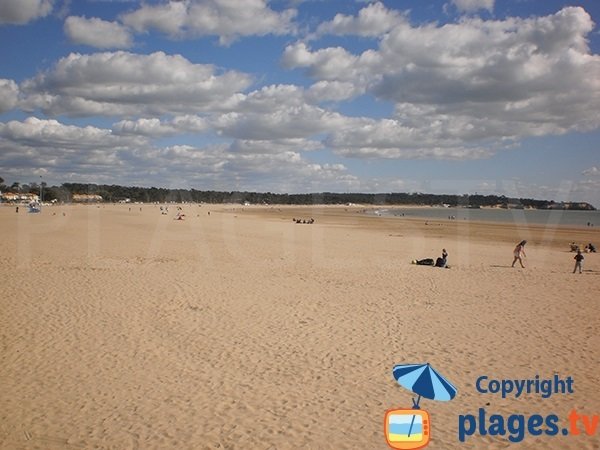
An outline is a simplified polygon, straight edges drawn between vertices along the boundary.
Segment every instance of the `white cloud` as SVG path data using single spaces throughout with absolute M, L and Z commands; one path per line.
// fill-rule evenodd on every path
M 237 96 L 229 111 L 209 113 L 202 116 L 187 115 L 174 117 L 170 119 L 142 118 L 135 120 L 123 120 L 114 124 L 112 130 L 117 135 L 136 135 L 150 137 L 157 137 L 173 135 L 180 133 L 203 133 L 209 135 L 216 135 L 224 140 L 234 140 L 229 149 L 234 152 L 249 153 L 274 153 L 287 151 L 304 152 L 323 148 L 319 135 L 331 132 L 346 120 L 342 115 L 319 107 L 307 102 L 303 89 L 290 85 L 272 85 L 245 95 Z
M 56 120 L 46 120 L 30 117 L 23 121 L 10 121 L 6 123 L 0 123 L 0 138 L 11 142 L 34 147 L 36 146 L 69 149 L 92 148 L 108 148 L 119 147 L 125 143 L 140 143 L 145 141 L 137 139 L 125 138 L 113 136 L 110 130 L 90 126 L 82 127 L 63 124 Z
M 221 44 L 226 45 L 241 36 L 260 36 L 270 34 L 280 35 L 295 33 L 295 27 L 292 21 L 296 14 L 296 9 L 289 9 L 282 12 L 276 12 L 269 8 L 265 0 L 245 0 L 242 7 L 238 2 L 228 0 L 184 0 L 163 2 L 155 5 L 145 4 L 135 11 L 121 16 L 123 23 L 140 32 L 154 29 L 174 37 L 218 36 Z
M 495 0 L 451 0 L 451 2 L 459 11 L 464 12 L 471 13 L 480 10 L 484 9 L 492 12 L 494 8 L 494 4 Z
M 180 133 L 202 133 L 209 129 L 206 119 L 198 116 L 189 116 L 177 116 L 167 121 L 162 121 L 157 118 L 149 118 L 151 119 L 142 118 L 135 120 L 123 120 L 118 122 L 113 125 L 112 130 L 115 134 L 122 135 L 136 135 L 150 137 L 159 137 L 173 135 Z
M 70 16 L 65 21 L 64 26 L 64 30 L 70 41 L 76 44 L 83 44 L 102 49 L 113 48 L 129 48 L 134 44 L 130 33 L 127 28 L 115 22 L 110 22 L 95 18 L 88 19 L 84 17 Z
M 33 20 L 44 17 L 52 11 L 53 5 L 53 0 L 2 0 L 0 3 L 0 24 L 25 24 Z
M 146 144 L 145 140 L 137 138 L 112 136 L 111 131 L 90 126 L 80 127 L 69 125 L 65 125 L 55 120 L 43 120 L 31 117 L 22 122 L 15 121 L 0 124 L 0 167 L 7 168 L 30 170 L 44 168 L 56 176 L 57 172 L 63 175 L 65 171 L 80 171 L 83 175 L 103 171 L 110 171 L 119 167 L 119 154 L 129 148 L 142 147 Z
M 346 81 L 329 81 L 323 80 L 315 83 L 308 89 L 307 96 L 312 102 L 316 103 L 324 101 L 341 101 L 353 98 L 364 93 L 364 89 L 354 83 Z
M 600 170 L 598 167 L 594 166 L 592 167 L 587 169 L 582 172 L 583 175 L 588 176 L 600 176 Z
M 451 137 L 446 131 L 447 124 L 439 123 L 425 130 L 421 128 L 404 126 L 400 121 L 392 119 L 375 120 L 364 118 L 357 119 L 346 119 L 346 123 L 332 132 L 326 140 L 326 145 L 332 148 L 334 152 L 345 157 L 368 158 L 433 159 L 474 159 L 488 157 L 493 153 L 492 149 L 475 145 L 469 145 L 461 140 Z
M 342 116 L 338 114 L 307 103 L 302 89 L 295 86 L 285 85 L 269 86 L 253 92 L 241 99 L 236 106 L 234 111 L 218 116 L 212 123 L 215 129 L 224 135 L 247 140 L 268 140 L 305 138 L 331 130 L 344 121 Z
M 282 59 L 282 64 L 287 68 L 307 68 L 309 76 L 321 81 L 351 82 L 356 85 L 358 89 L 369 81 L 377 71 L 377 66 L 381 66 L 382 62 L 381 58 L 375 51 L 369 50 L 357 56 L 351 53 L 342 47 L 333 47 L 311 51 L 305 43 L 300 42 L 286 46 Z
M 406 22 L 406 18 L 397 11 L 388 9 L 380 2 L 370 4 L 361 10 L 356 17 L 341 14 L 337 14 L 330 22 L 325 22 L 319 25 L 315 34 L 318 36 L 329 34 L 336 35 L 355 35 L 367 37 L 378 37 L 386 33 L 399 24 Z
M 18 97 L 19 91 L 18 85 L 12 80 L 4 79 L 0 79 L 0 114 L 10 110 L 14 108 L 17 104 Z
M 257 191 L 294 192 L 310 192 L 325 186 L 330 186 L 344 191 L 356 178 L 349 174 L 345 166 L 341 164 L 324 164 L 312 163 L 304 158 L 298 152 L 288 151 L 275 153 L 229 153 L 226 162 L 219 167 L 223 172 L 221 179 L 235 180 L 239 188 Z
M 44 178 L 50 180 L 132 184 L 231 190 L 238 189 L 285 192 L 307 192 L 312 187 L 327 185 L 333 188 L 344 189 L 356 178 L 348 173 L 344 165 L 337 163 L 320 164 L 309 161 L 296 150 L 312 145 L 315 149 L 319 144 L 301 140 L 269 141 L 265 143 L 269 148 L 256 148 L 256 142 L 239 143 L 231 146 L 224 144 L 203 146 L 175 145 L 164 147 L 155 147 L 147 139 L 128 135 L 116 135 L 110 130 L 87 126 L 83 127 L 63 124 L 55 120 L 43 120 L 32 117 L 22 122 L 12 121 L 0 125 L 0 168 L 6 173 L 32 173 L 44 169 Z M 254 148 L 241 148 L 246 145 L 255 146 Z
M 212 65 L 194 64 L 179 55 L 167 55 L 162 52 L 143 55 L 120 51 L 115 53 L 108 52 L 89 55 L 73 54 L 61 59 L 52 69 L 22 83 L 21 88 L 26 97 L 21 106 L 28 111 L 38 108 L 50 115 L 65 114 L 75 116 L 99 115 L 152 116 L 168 113 L 177 114 L 189 114 L 201 111 L 223 109 L 237 92 L 246 88 L 251 81 L 248 75 L 232 71 L 219 74 Z
M 189 4 L 188 2 L 168 2 L 156 5 L 145 4 L 139 9 L 133 12 L 123 15 L 121 18 L 124 23 L 139 32 L 144 32 L 153 29 L 171 35 L 177 35 L 181 33 L 187 19 Z
M 288 138 L 284 139 L 254 140 L 235 140 L 229 148 L 230 152 L 236 152 L 250 154 L 271 154 L 283 152 L 295 152 L 295 153 L 319 150 L 323 149 L 323 144 L 318 141 L 301 138 Z
M 378 49 L 355 55 L 340 47 L 312 50 L 304 43 L 294 43 L 285 49 L 282 61 L 287 68 L 304 68 L 316 83 L 309 91 L 319 92 L 328 84 L 343 86 L 349 97 L 361 92 L 371 93 L 381 100 L 391 102 L 396 106 L 393 121 L 367 125 L 390 139 L 374 139 L 360 127 L 349 132 L 344 129 L 337 130 L 329 141 L 340 152 L 347 155 L 381 157 L 408 157 L 419 155 L 454 158 L 467 157 L 480 157 L 508 142 L 513 142 L 528 136 L 538 136 L 596 129 L 600 125 L 600 56 L 590 53 L 586 40 L 594 25 L 589 15 L 582 8 L 568 7 L 550 16 L 524 19 L 512 18 L 499 21 L 489 21 L 473 18 L 442 26 L 428 24 L 417 27 L 401 22 L 381 38 Z M 338 90 L 333 96 L 343 98 L 342 91 Z

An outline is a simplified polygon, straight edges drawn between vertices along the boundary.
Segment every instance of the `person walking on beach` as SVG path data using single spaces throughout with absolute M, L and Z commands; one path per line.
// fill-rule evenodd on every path
M 523 240 L 516 246 L 513 252 L 514 258 L 512 264 L 512 268 L 518 260 L 522 268 L 526 267 L 523 264 L 522 257 L 526 257 L 526 255 L 524 251 L 524 247 L 527 242 L 526 240 Z
M 577 252 L 577 253 L 574 258 L 575 260 L 575 266 L 573 272 L 574 274 L 578 269 L 580 274 L 582 273 L 582 265 L 584 258 L 584 257 L 579 249 Z

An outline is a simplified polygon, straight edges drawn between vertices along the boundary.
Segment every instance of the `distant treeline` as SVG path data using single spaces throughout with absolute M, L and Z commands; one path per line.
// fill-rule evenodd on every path
M 444 205 L 476 208 L 481 207 L 499 206 L 510 208 L 560 209 L 595 210 L 592 205 L 582 202 L 558 202 L 525 198 L 513 198 L 495 195 L 461 195 L 414 193 L 379 193 L 375 194 L 355 193 L 333 193 L 329 192 L 300 194 L 281 194 L 268 192 L 264 193 L 236 191 L 215 191 L 209 190 L 132 187 L 116 185 L 104 185 L 77 183 L 65 183 L 60 186 L 43 186 L 43 201 L 71 202 L 73 194 L 81 194 L 100 195 L 104 202 L 117 202 L 122 201 L 168 203 L 166 202 L 221 203 L 279 204 L 300 205 L 325 204 L 346 204 L 350 203 L 376 205 Z M 9 186 L 0 185 L 2 191 L 39 193 L 40 186 L 33 183 L 29 185 Z

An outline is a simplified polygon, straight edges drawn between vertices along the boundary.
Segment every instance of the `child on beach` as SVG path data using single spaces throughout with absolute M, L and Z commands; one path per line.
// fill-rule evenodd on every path
M 582 263 L 584 259 L 584 257 L 581 252 L 582 251 L 578 250 L 577 253 L 574 258 L 575 260 L 575 266 L 573 272 L 574 274 L 578 269 L 580 274 L 582 273 Z
M 526 240 L 523 240 L 516 246 L 513 252 L 514 258 L 512 264 L 512 268 L 518 260 L 522 268 L 524 268 L 521 255 L 526 258 L 526 255 L 524 251 L 524 247 L 527 242 Z

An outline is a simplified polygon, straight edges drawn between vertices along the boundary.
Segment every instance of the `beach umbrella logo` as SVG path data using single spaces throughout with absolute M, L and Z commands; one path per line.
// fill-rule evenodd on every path
M 456 396 L 457 390 L 450 382 L 431 367 L 429 363 L 423 364 L 403 364 L 394 366 L 393 375 L 398 384 L 417 395 L 417 399 L 413 398 L 413 404 L 411 408 L 399 408 L 386 411 L 384 422 L 384 430 L 387 443 L 392 448 L 404 450 L 418 449 L 427 446 L 430 440 L 430 417 L 428 412 L 420 408 L 420 401 L 422 397 L 433 400 L 444 401 L 452 400 Z

